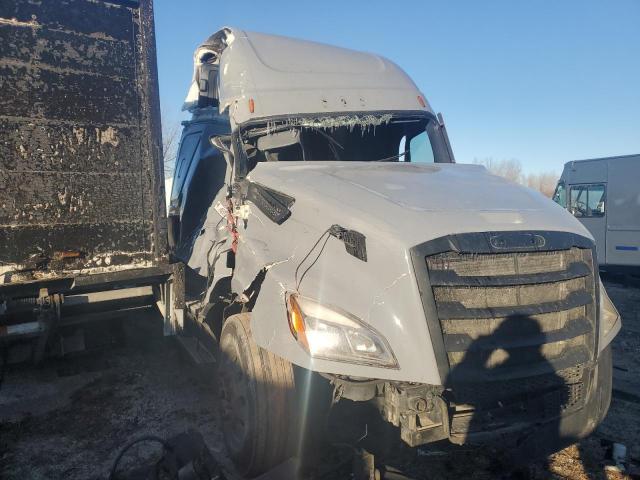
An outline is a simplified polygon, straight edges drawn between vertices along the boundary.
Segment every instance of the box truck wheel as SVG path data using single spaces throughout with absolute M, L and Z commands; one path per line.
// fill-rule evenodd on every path
M 239 313 L 228 318 L 221 331 L 218 370 L 221 406 L 222 427 L 227 448 L 239 471 L 242 475 L 254 476 L 266 471 L 287 459 L 291 454 L 297 420 L 293 369 L 290 363 L 259 347 L 253 339 L 250 327 L 250 313 Z

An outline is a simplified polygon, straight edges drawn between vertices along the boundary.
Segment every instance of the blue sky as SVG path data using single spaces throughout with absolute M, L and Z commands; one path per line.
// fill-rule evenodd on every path
M 437 111 L 443 111 L 457 162 L 471 162 L 475 159 L 519 159 L 526 172 L 553 171 L 559 174 L 565 161 L 603 156 L 640 153 L 640 0 L 591 1 L 385 1 L 324 1 L 155 0 L 156 29 L 163 117 L 170 123 L 187 117 L 179 111 L 191 79 L 193 51 L 202 40 L 222 26 L 280 34 L 378 53 L 393 60 L 409 73 Z

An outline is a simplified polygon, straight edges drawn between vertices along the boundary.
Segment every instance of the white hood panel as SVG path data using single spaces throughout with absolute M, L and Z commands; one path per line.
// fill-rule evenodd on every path
M 285 162 L 279 163 L 261 163 L 250 174 L 251 180 L 279 190 L 303 202 L 308 201 L 322 206 L 325 212 L 332 208 L 336 209 L 336 221 L 345 223 L 346 211 L 352 216 L 346 227 L 377 234 L 381 232 L 391 235 L 408 247 L 442 236 L 456 233 L 499 230 L 543 230 L 571 232 L 591 238 L 587 230 L 562 208 L 537 192 L 490 174 L 484 167 L 475 165 L 350 162 Z M 295 215 L 296 204 L 291 208 Z

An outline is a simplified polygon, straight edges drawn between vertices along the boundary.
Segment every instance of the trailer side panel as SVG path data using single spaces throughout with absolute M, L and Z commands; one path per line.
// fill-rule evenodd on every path
M 162 262 L 166 254 L 166 223 L 164 219 L 164 190 L 152 6 L 150 0 L 128 1 L 63 0 L 56 2 L 33 2 L 22 0 L 4 0 L 0 6 L 0 186 L 0 272 L 4 283 L 60 273 L 97 268 L 130 268 Z

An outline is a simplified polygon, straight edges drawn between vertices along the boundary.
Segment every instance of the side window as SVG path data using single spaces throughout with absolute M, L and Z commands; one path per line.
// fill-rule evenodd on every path
M 590 216 L 599 217 L 604 216 L 605 212 L 605 187 L 602 183 L 597 185 L 590 185 L 588 188 L 587 206 Z
M 172 207 L 177 207 L 177 203 L 184 184 L 185 178 L 189 169 L 193 156 L 197 149 L 201 135 L 201 131 L 184 137 L 180 145 L 178 157 L 174 173 L 170 203 Z
M 560 182 L 556 188 L 556 190 L 553 194 L 553 201 L 562 207 L 567 209 L 567 190 L 565 187 L 563 182 Z
M 407 150 L 406 144 L 406 140 L 407 138 L 405 134 L 401 139 L 400 142 L 398 152 L 398 160 L 399 162 L 403 162 L 407 161 L 406 148 Z
M 605 215 L 605 184 L 592 184 L 590 185 L 573 185 L 570 189 L 570 204 L 569 208 L 572 214 L 577 217 L 601 217 Z
M 586 213 L 587 208 L 586 205 L 586 197 L 587 195 L 585 186 L 572 186 L 570 190 L 570 210 L 573 215 L 577 217 L 582 217 L 587 216 Z
M 565 185 L 563 182 L 559 182 L 554 193 L 553 197 L 553 201 L 557 203 L 564 208 L 566 208 L 566 190 Z
M 411 162 L 418 163 L 434 163 L 434 155 L 429 137 L 426 131 L 424 131 L 412 138 L 409 143 L 409 150 Z

